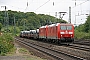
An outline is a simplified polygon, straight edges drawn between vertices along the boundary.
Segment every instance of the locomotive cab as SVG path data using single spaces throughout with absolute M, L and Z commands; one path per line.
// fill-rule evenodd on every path
M 71 24 L 60 24 L 60 30 L 59 34 L 60 32 L 59 39 L 60 37 L 60 42 L 68 42 L 69 43 L 70 42 L 71 44 L 74 40 L 74 26 Z

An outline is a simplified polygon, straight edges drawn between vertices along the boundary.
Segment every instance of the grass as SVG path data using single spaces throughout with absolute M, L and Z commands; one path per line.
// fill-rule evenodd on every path
M 31 55 L 32 56 L 25 56 L 26 60 L 46 60 L 48 59 L 43 59 L 39 57 Z
M 28 51 L 28 50 L 24 48 L 20 48 L 19 51 L 19 53 L 26 54 L 28 54 L 28 56 L 25 56 L 25 59 L 28 60 L 47 60 L 45 59 L 39 58 L 39 57 L 31 55 L 34 53 Z
M 19 53 L 26 54 L 30 54 L 28 50 L 24 48 L 20 48 L 19 51 Z
M 10 49 L 12 50 L 5 55 L 7 56 L 11 56 L 15 54 L 16 50 L 15 46 L 14 48 Z

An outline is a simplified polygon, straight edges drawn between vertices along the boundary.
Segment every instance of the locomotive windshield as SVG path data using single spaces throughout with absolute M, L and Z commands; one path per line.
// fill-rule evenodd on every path
M 72 30 L 72 26 L 67 26 L 63 25 L 59 27 L 61 28 L 59 29 L 64 30 Z

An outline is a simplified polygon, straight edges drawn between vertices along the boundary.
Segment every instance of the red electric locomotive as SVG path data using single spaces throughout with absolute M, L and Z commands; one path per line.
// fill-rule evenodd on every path
M 71 24 L 64 24 L 56 23 L 58 24 L 47 25 L 39 28 L 39 38 L 41 39 L 45 39 L 52 42 L 65 43 L 72 43 L 74 40 L 74 26 Z
M 45 39 L 46 37 L 47 32 L 46 31 L 46 26 L 43 26 L 39 28 L 39 39 Z

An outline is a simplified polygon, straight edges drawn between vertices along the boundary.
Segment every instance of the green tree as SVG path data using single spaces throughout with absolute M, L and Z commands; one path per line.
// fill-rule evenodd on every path
M 10 34 L 4 34 L 0 36 L 0 55 L 6 54 L 8 52 L 12 51 L 13 47 L 14 49 L 14 43 L 13 45 L 14 40 L 12 35 Z
M 89 32 L 90 28 L 90 15 L 89 17 L 88 15 L 87 20 L 85 23 L 85 32 Z
M 0 22 L 0 32 L 2 28 L 2 24 Z
M 89 39 L 90 37 L 90 16 L 88 16 L 86 21 L 85 24 L 82 24 L 76 27 L 75 28 L 75 38 L 79 39 L 83 38 L 84 39 Z
M 50 16 L 50 15 L 45 15 L 45 14 L 37 14 L 33 12 L 26 12 L 26 13 L 22 12 L 19 11 L 18 13 L 17 11 L 11 11 L 11 10 L 6 11 L 8 12 L 8 18 L 9 18 L 9 21 L 8 24 L 9 24 L 9 26 L 14 26 L 14 17 L 15 17 L 15 22 L 17 27 L 18 26 L 20 28 L 20 30 L 24 30 L 24 28 L 25 28 L 25 30 L 36 29 L 43 25 L 50 24 L 50 23 L 56 23 L 56 22 L 59 22 L 59 23 L 66 23 L 66 21 L 65 20 L 60 20 L 61 19 L 55 18 L 56 17 Z M 4 13 L 5 13 L 5 11 L 0 11 L 0 21 L 4 25 L 4 17 L 5 17 L 5 14 Z M 23 28 L 23 27 L 25 27 Z M 25 26 L 24 26 L 25 25 Z

